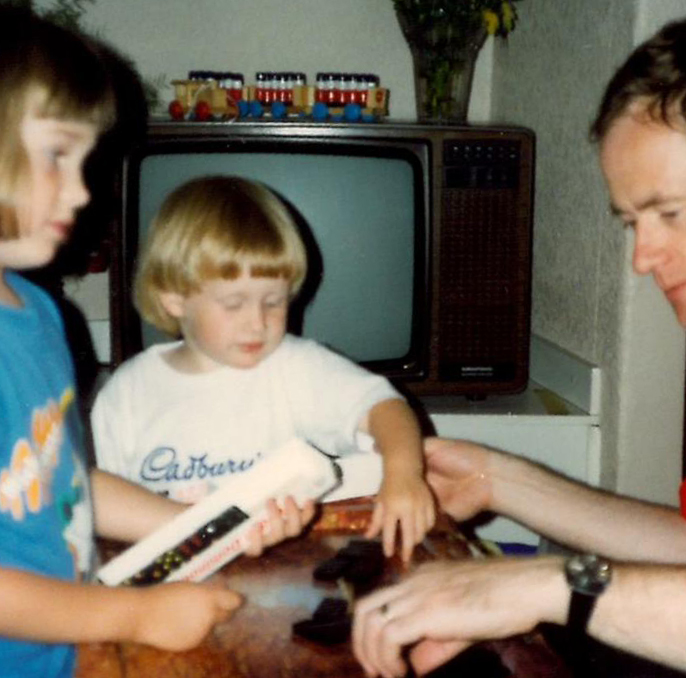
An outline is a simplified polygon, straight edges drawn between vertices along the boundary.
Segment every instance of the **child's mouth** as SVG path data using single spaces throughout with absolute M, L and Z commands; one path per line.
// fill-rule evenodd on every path
M 251 354 L 258 353 L 262 350 L 264 346 L 264 342 L 254 342 L 252 343 L 241 344 L 241 348 L 243 352 Z

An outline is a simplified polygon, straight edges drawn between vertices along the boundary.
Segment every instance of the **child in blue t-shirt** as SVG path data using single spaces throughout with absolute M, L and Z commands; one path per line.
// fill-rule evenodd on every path
M 114 94 L 97 50 L 80 38 L 22 9 L 0 7 L 0 299 L 0 638 L 2 676 L 67 678 L 73 674 L 75 661 L 74 642 L 133 641 L 175 651 L 198 645 L 215 623 L 228 617 L 241 601 L 234 592 L 190 583 L 170 584 L 143 589 L 111 588 L 88 583 L 93 561 L 93 531 L 105 537 L 132 541 L 143 537 L 183 510 L 183 506 L 105 472 L 86 470 L 75 389 L 74 372 L 60 316 L 49 296 L 17 273 L 48 264 L 71 233 L 78 210 L 90 200 L 81 171 L 100 133 L 111 123 L 114 113 Z M 300 511 L 292 501 L 285 502 L 283 516 L 273 503 L 268 537 L 254 532 L 250 551 L 257 555 L 266 544 L 298 533 L 314 513 L 311 505 Z

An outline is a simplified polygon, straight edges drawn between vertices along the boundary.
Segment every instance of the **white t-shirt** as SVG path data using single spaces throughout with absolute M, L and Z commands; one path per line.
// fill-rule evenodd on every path
M 116 371 L 97 396 L 92 413 L 92 425 L 98 467 L 181 501 L 194 502 L 212 490 L 225 476 L 247 470 L 263 456 L 295 436 L 306 439 L 327 453 L 340 455 L 354 448 L 358 425 L 365 414 L 376 404 L 384 400 L 401 397 L 385 378 L 374 374 L 313 341 L 287 335 L 279 347 L 259 365 L 250 369 L 224 367 L 208 373 L 184 374 L 170 367 L 162 355 L 177 346 L 176 342 L 152 346 L 125 363 Z

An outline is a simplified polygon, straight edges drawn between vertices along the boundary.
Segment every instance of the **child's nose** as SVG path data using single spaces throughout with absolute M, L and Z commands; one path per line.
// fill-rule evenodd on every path
M 266 324 L 265 312 L 261 304 L 256 304 L 250 307 L 248 320 L 250 328 L 256 330 L 262 330 L 265 328 Z
M 90 200 L 90 192 L 85 183 L 82 171 L 76 171 L 71 174 L 65 186 L 65 197 L 71 209 L 77 210 L 86 205 Z

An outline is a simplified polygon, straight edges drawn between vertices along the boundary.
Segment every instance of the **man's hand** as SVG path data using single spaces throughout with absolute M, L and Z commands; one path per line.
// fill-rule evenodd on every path
M 436 495 L 439 505 L 457 521 L 464 521 L 489 508 L 492 500 L 492 485 L 489 466 L 489 450 L 477 444 L 464 441 L 427 438 L 424 446 L 427 468 L 427 480 Z
M 436 562 L 422 567 L 399 584 L 376 592 L 358 602 L 355 610 L 353 632 L 353 650 L 368 676 L 403 677 L 408 669 L 403 656 L 405 648 L 411 647 L 409 658 L 416 672 L 422 674 L 432 670 L 472 644 L 483 640 L 503 638 L 530 631 L 541 621 L 562 621 L 567 609 L 569 593 L 563 572 L 562 560 L 557 558 L 501 558 L 487 561 Z

